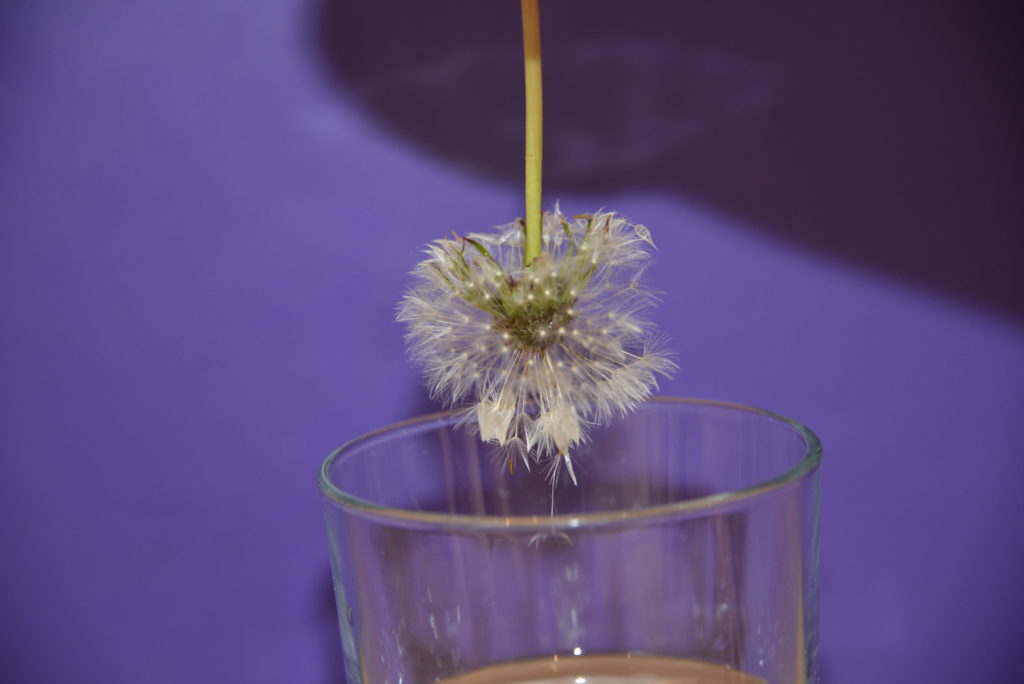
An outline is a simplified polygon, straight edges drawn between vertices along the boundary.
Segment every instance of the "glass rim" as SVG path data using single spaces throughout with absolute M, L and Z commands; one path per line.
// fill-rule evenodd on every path
M 816 434 L 801 423 L 772 412 L 736 403 L 715 400 L 673 397 L 652 397 L 643 404 L 689 405 L 718 407 L 758 414 L 787 424 L 805 440 L 806 448 L 803 457 L 792 467 L 773 477 L 743 488 L 724 491 L 669 503 L 618 511 L 603 511 L 590 513 L 519 516 L 481 515 L 410 510 L 382 505 L 348 494 L 333 483 L 328 474 L 331 466 L 337 459 L 367 441 L 411 426 L 461 416 L 465 410 L 454 409 L 422 415 L 383 427 L 355 438 L 332 451 L 319 469 L 318 484 L 323 495 L 331 501 L 360 515 L 407 526 L 473 530 L 544 531 L 561 531 L 598 526 L 618 525 L 693 514 L 712 515 L 730 508 L 737 503 L 778 490 L 801 480 L 819 467 L 822 457 L 822 447 Z

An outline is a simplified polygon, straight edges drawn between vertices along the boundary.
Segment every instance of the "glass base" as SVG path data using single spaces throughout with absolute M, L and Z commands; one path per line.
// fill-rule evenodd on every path
M 690 660 L 650 656 L 636 656 L 629 654 L 601 655 L 519 661 L 488 667 L 452 679 L 444 680 L 439 684 L 616 684 L 625 682 L 632 684 L 765 684 L 762 679 L 720 666 Z

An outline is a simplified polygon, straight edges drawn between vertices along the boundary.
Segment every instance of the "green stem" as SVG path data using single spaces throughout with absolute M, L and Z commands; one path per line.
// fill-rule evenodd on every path
M 526 111 L 525 195 L 526 203 L 526 230 L 523 259 L 524 265 L 529 265 L 541 252 L 541 230 L 542 220 L 541 197 L 542 155 L 542 90 L 539 0 L 521 0 L 523 31 Z

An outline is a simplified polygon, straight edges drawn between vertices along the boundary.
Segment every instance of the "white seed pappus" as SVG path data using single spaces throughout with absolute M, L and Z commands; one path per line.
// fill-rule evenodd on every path
M 481 439 L 503 446 L 509 466 L 517 459 L 530 469 L 531 463 L 547 462 L 553 482 L 563 465 L 576 482 L 570 452 L 585 439 L 589 428 L 630 412 L 657 387 L 657 375 L 669 375 L 676 367 L 642 314 L 656 299 L 641 283 L 653 243 L 649 230 L 611 213 L 566 217 L 557 208 L 543 216 L 543 252 L 526 268 L 522 264 L 523 224 L 518 221 L 499 228 L 496 233 L 477 233 L 435 241 L 426 247 L 427 258 L 413 270 L 414 283 L 398 306 L 398 320 L 407 323 L 410 354 L 423 370 L 431 396 L 450 406 L 467 406 L 467 419 L 477 426 Z

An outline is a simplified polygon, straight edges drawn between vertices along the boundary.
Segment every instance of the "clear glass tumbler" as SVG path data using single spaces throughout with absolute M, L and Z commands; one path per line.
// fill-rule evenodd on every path
M 613 682 L 806 684 L 818 682 L 817 649 L 820 443 L 810 430 L 778 415 L 734 404 L 661 398 L 641 405 L 633 415 L 593 432 L 591 441 L 573 454 L 579 485 L 562 476 L 554 487 L 538 470 L 509 473 L 495 447 L 483 443 L 451 411 L 414 419 L 356 439 L 329 455 L 320 474 L 348 684 L 423 684 L 449 680 L 454 684 L 604 684 Z

